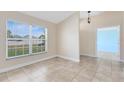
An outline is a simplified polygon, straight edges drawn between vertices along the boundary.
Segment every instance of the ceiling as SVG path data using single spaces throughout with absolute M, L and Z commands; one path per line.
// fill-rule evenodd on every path
M 21 11 L 21 13 L 23 13 L 37 18 L 51 22 L 56 24 L 62 21 L 76 12 L 72 11 Z M 80 15 L 81 20 L 82 18 L 86 18 L 88 16 L 87 11 L 82 11 L 81 10 Z M 92 11 L 91 14 L 91 16 L 93 16 L 101 14 L 103 12 L 96 11 Z
M 53 23 L 57 23 L 56 24 L 62 21 L 73 14 L 74 13 L 76 12 L 73 11 L 23 11 L 22 13 L 35 17 L 40 19 L 48 21 Z
M 81 11 L 80 13 L 80 17 L 81 19 L 89 17 L 88 16 L 88 12 L 86 11 Z M 96 16 L 101 14 L 105 11 L 91 11 L 90 16 Z

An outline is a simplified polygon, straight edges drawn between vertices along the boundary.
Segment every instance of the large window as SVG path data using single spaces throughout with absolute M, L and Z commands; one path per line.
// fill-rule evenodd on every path
M 114 26 L 112 27 L 98 28 L 97 31 L 97 56 L 100 57 L 107 59 L 119 60 L 120 58 L 120 26 Z
M 8 58 L 27 55 L 33 54 L 42 53 L 47 51 L 47 29 L 43 27 L 38 26 L 34 26 L 25 24 L 18 22 L 12 21 L 8 20 L 10 21 L 7 21 L 7 56 Z
M 97 31 L 97 50 L 100 51 L 105 52 L 118 53 L 119 51 L 119 47 L 120 37 L 119 33 L 120 35 L 120 31 L 119 28 L 120 30 L 119 26 L 115 26 L 115 27 L 101 28 L 100 27 Z

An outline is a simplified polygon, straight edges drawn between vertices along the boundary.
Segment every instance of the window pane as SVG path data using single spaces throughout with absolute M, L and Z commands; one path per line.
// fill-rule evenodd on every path
M 42 40 L 41 45 L 44 46 L 45 46 L 45 41 L 47 40 Z
M 37 53 L 38 52 L 38 48 L 36 46 L 32 46 L 32 53 Z
M 11 47 L 8 47 L 8 57 L 12 57 L 15 56 L 15 48 L 13 46 L 9 46 Z
M 38 52 L 41 52 L 41 44 L 38 44 Z
M 16 56 L 21 55 L 23 55 L 23 46 L 17 46 L 16 51 Z
M 45 52 L 45 47 L 44 45 L 41 49 L 42 52 Z
M 20 55 L 29 54 L 29 40 L 22 39 L 21 41 L 21 38 L 19 42 L 18 40 L 16 44 L 17 46 L 17 56 Z
M 42 40 L 42 46 L 41 51 L 44 52 L 45 52 L 45 45 L 46 47 L 45 41 L 47 40 Z
M 34 53 L 41 52 L 45 51 L 45 40 L 32 40 L 32 52 Z
M 35 39 L 45 39 L 45 31 L 46 33 L 45 28 L 43 28 L 36 26 L 32 26 L 32 38 Z
M 36 40 L 32 40 L 32 53 L 37 53 L 38 51 L 38 41 Z
M 9 39 L 8 42 L 8 48 L 9 46 L 8 50 L 8 54 L 9 58 L 11 56 L 17 56 L 27 54 L 29 54 L 29 40 L 23 39 Z M 10 49 L 14 49 L 13 48 L 15 49 L 12 51 L 10 51 Z M 13 52 L 14 51 L 14 54 Z M 12 53 L 11 54 L 11 52 L 12 52 Z
M 7 37 L 10 38 L 29 38 L 29 25 L 24 24 L 15 22 L 13 21 L 8 21 L 7 24 Z
M 15 47 L 16 47 L 13 41 L 14 40 L 8 40 L 8 57 L 16 56 L 15 55 Z
M 29 54 L 29 45 L 24 45 L 24 54 Z

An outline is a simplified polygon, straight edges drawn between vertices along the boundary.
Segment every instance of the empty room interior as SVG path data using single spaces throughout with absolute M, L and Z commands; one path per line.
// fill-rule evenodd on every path
M 110 11 L 0 11 L 0 71 L 0 82 L 123 82 L 124 80 L 124 12 Z

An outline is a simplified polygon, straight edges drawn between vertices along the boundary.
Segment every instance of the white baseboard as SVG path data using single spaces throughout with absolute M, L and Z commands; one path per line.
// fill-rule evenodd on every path
M 80 62 L 80 60 L 76 59 L 63 56 L 59 55 L 56 56 L 58 57 L 69 60 L 76 62 Z
M 81 56 L 83 56 L 94 57 L 99 58 L 99 57 L 91 55 L 85 54 L 81 54 Z M 122 59 L 118 60 L 113 60 L 115 61 L 117 61 L 124 62 L 124 60 L 120 60 Z M 112 60 L 114 59 L 110 59 Z M 104 59 L 104 58 L 103 57 L 103 59 Z
M 98 57 L 96 56 L 85 54 L 81 54 L 81 56 L 85 56 L 92 57 Z
M 57 56 L 55 55 L 53 56 L 52 56 L 45 58 L 34 61 L 28 62 L 21 64 L 15 65 L 11 67 L 2 69 L 0 69 L 0 73 L 6 72 L 12 70 L 22 67 L 28 65 L 40 62 L 40 61 L 44 61 L 49 59 L 54 58 Z

